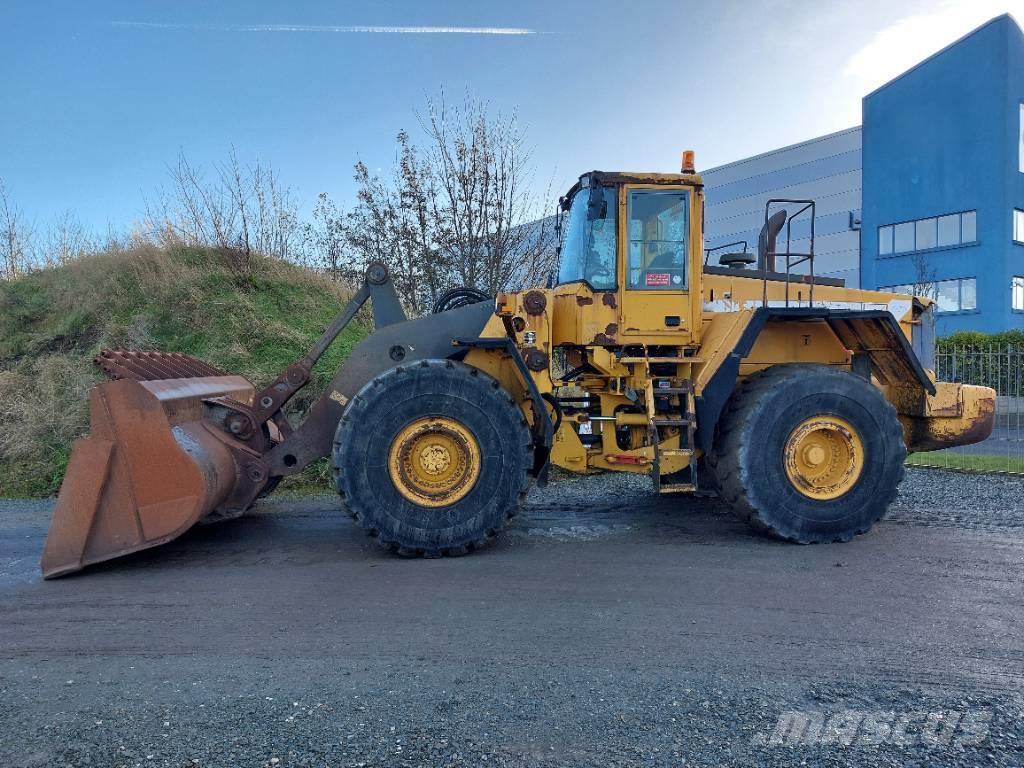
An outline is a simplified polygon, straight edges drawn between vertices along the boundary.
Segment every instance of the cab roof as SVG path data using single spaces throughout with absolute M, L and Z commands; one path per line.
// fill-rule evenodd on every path
M 650 184 L 683 185 L 699 188 L 703 188 L 703 182 L 701 176 L 697 174 L 616 171 L 604 171 L 594 170 L 581 175 L 578 180 L 569 190 L 563 199 L 571 198 L 583 185 L 583 179 L 594 179 L 600 184 Z

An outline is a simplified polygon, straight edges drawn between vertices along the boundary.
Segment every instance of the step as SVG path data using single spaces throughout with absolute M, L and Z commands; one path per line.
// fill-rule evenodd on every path
M 691 364 L 705 362 L 695 357 L 621 357 L 618 362 L 631 364 L 640 363 L 663 364 Z
M 679 419 L 653 419 L 652 424 L 657 427 L 664 426 L 688 426 L 693 423 L 693 419 L 684 418 Z
M 676 483 L 672 484 L 662 484 L 659 488 L 659 494 L 684 493 L 691 493 L 696 491 L 698 487 L 694 484 L 688 483 Z
M 657 452 L 660 457 L 671 456 L 693 456 L 693 449 L 680 449 L 661 449 Z
M 651 387 L 652 391 L 655 395 L 664 394 L 689 394 L 692 390 L 687 387 Z

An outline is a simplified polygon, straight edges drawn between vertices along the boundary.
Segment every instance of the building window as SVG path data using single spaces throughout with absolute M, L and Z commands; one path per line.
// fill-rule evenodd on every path
M 893 252 L 893 227 L 891 226 L 884 226 L 879 228 L 879 255 L 891 255 Z
M 1015 242 L 1024 244 L 1024 210 L 1014 209 L 1013 214 L 1013 239 Z
M 1019 150 L 1019 171 L 1024 174 L 1024 103 L 1019 104 L 1019 123 L 1018 128 Z
M 897 224 L 894 229 L 894 253 L 907 253 L 915 250 L 915 229 L 914 222 L 907 222 L 905 223 Z
M 889 256 L 974 243 L 976 239 L 976 211 L 968 211 L 888 225 L 879 227 L 879 256 Z M 1022 235 L 1024 235 L 1024 220 L 1022 220 Z
M 901 285 L 883 286 L 878 288 L 879 291 L 891 292 L 896 294 L 916 296 L 917 295 L 924 295 L 922 291 L 916 286 L 909 284 L 899 284 Z
M 959 291 L 960 287 L 958 279 L 936 282 L 934 297 L 938 304 L 937 311 L 940 313 L 959 311 L 960 307 Z
M 1011 306 L 1013 310 L 1020 311 L 1024 311 L 1024 277 L 1014 276 L 1011 283 Z
M 881 287 L 877 290 L 909 295 L 919 295 L 928 297 L 937 302 L 937 312 L 942 313 L 967 312 L 977 310 L 976 278 L 958 278 L 960 279 L 944 280 L 922 285 L 906 284 Z M 1014 301 L 1017 301 L 1017 281 L 1020 280 L 1020 298 L 1024 310 L 1024 278 L 1014 278 Z
M 937 229 L 936 230 L 937 220 L 934 218 L 929 218 L 916 221 L 916 237 L 915 250 L 922 250 L 931 249 L 936 247 Z
M 961 235 L 960 228 L 961 216 L 957 214 L 942 216 L 937 218 L 937 243 L 938 247 L 943 247 L 957 245 L 959 244 Z
M 969 211 L 961 214 L 961 243 L 972 243 L 976 241 L 976 211 Z
M 960 284 L 960 311 L 977 311 L 976 279 L 965 279 L 958 281 Z

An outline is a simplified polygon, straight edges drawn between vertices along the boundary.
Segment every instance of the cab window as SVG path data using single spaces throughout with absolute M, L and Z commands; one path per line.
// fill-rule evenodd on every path
M 616 285 L 615 271 L 617 203 L 617 192 L 615 187 L 600 187 L 593 190 L 581 187 L 573 198 L 567 216 L 564 238 L 561 245 L 558 284 L 585 281 L 596 290 L 613 290 Z
M 628 206 L 628 254 L 627 287 L 636 290 L 685 290 L 687 286 L 687 262 L 689 196 L 687 192 L 648 189 L 630 191 Z

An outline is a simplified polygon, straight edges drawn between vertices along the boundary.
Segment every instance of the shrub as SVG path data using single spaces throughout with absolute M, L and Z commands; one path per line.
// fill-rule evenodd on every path
M 1011 349 L 1024 350 L 1024 331 L 1018 330 L 1010 330 L 996 333 L 985 333 L 974 331 L 961 331 L 937 339 L 937 346 L 940 351 L 949 351 L 965 347 L 991 348 L 993 351 Z

